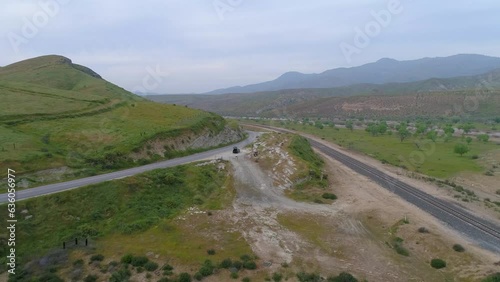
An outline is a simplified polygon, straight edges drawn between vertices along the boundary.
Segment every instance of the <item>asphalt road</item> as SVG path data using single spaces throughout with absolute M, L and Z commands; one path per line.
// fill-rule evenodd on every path
M 323 144 L 313 139 L 308 138 L 312 146 L 329 156 L 339 161 L 354 171 L 367 177 L 412 204 L 435 217 L 443 223 L 474 241 L 484 248 L 494 252 L 500 254 L 500 226 L 495 223 L 479 217 L 473 214 L 468 210 L 450 201 L 438 198 L 426 193 L 419 189 L 395 178 L 373 167 L 346 155 L 337 150 Z M 300 133 L 284 129 L 264 126 L 258 126 L 276 131 L 283 132 Z
M 73 189 L 80 187 L 103 182 L 126 177 L 138 174 L 157 169 L 172 167 L 215 157 L 232 151 L 233 146 L 243 147 L 255 141 L 257 134 L 258 133 L 249 131 L 248 134 L 248 138 L 241 142 L 216 149 L 191 155 L 150 164 L 114 172 L 78 179 L 66 182 L 51 184 L 18 191 L 16 193 L 16 201 L 27 199 L 44 195 L 51 194 Z M 6 203 L 8 201 L 6 192 L 5 194 L 0 194 L 0 204 Z

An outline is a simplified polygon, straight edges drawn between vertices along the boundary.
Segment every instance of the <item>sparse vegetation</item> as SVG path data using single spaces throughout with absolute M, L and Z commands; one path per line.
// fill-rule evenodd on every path
M 465 250 L 465 248 L 459 244 L 454 244 L 452 248 L 453 248 L 454 251 L 459 252 L 464 252 Z
M 500 272 L 498 272 L 493 274 L 492 274 L 487 277 L 480 282 L 500 282 Z
M 335 194 L 331 193 L 323 193 L 322 198 L 326 199 L 335 200 L 337 199 L 337 196 Z
M 344 272 L 342 272 L 337 276 L 333 277 L 329 277 L 327 280 L 327 282 L 358 282 L 358 281 L 355 277 L 348 273 Z
M 419 229 L 418 227 L 418 232 L 421 233 L 429 233 L 429 230 L 428 229 L 424 227 L 420 227 Z
M 296 275 L 299 281 L 302 282 L 319 282 L 321 281 L 321 277 L 319 274 L 313 273 L 308 273 L 301 271 L 303 272 L 298 272 Z
M 441 259 L 432 259 L 430 264 L 431 264 L 432 267 L 436 269 L 440 269 L 446 267 L 447 265 L 445 261 Z

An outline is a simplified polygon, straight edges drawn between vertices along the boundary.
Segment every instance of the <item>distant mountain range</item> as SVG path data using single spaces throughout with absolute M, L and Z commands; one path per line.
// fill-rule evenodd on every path
M 320 88 L 331 88 L 361 84 L 374 84 L 401 83 L 421 81 L 436 78 L 448 78 L 464 76 L 471 76 L 483 74 L 496 69 L 500 69 L 500 58 L 471 54 L 461 54 L 447 57 L 425 58 L 416 60 L 402 61 L 387 58 L 381 59 L 376 62 L 356 67 L 331 69 L 318 74 L 305 74 L 297 72 L 287 72 L 274 80 L 261 83 L 244 86 L 239 86 L 216 90 L 206 93 L 207 94 L 248 93 L 289 89 Z
M 467 115 L 473 118 L 482 119 L 500 115 L 500 69 L 496 69 L 484 74 L 449 78 L 433 78 L 420 81 L 401 83 L 371 84 L 366 83 L 333 88 L 320 88 L 290 89 L 249 93 L 235 93 L 215 95 L 204 94 L 200 95 L 151 95 L 146 98 L 159 102 L 180 104 L 229 116 L 272 117 L 321 117 L 325 118 L 338 117 L 393 117 L 397 118 L 413 116 L 438 116 Z M 472 103 L 478 102 L 477 109 L 463 112 L 464 105 Z

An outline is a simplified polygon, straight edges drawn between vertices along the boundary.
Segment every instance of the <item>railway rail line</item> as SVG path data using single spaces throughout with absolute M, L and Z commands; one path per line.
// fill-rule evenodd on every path
M 315 140 L 306 137 L 314 148 L 339 161 L 354 171 L 363 175 L 376 182 L 380 185 L 414 205 L 427 212 L 454 229 L 465 235 L 483 247 L 492 251 L 500 254 L 500 227 L 494 223 L 472 214 L 464 208 L 459 206 L 452 202 L 435 197 L 419 189 L 393 177 L 372 166 L 366 164 L 324 144 Z M 280 132 L 301 134 L 297 132 L 279 128 L 257 125 L 260 127 Z

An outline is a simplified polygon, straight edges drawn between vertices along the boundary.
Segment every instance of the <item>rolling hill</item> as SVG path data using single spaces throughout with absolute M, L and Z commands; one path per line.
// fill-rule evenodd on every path
M 241 139 L 242 135 L 240 131 L 230 129 L 223 118 L 214 114 L 179 106 L 158 104 L 142 98 L 106 81 L 89 68 L 75 64 L 68 58 L 52 55 L 27 60 L 0 68 L 0 97 L 3 101 L 0 105 L 0 165 L 4 173 L 7 167 L 14 169 L 20 174 L 55 168 L 70 172 L 74 177 L 98 173 L 123 167 L 127 167 L 184 154 L 190 150 L 201 150 L 205 147 L 211 147 Z
M 382 116 L 399 118 L 409 116 L 449 116 L 466 114 L 471 117 L 480 119 L 500 115 L 498 108 L 500 104 L 500 70 L 493 70 L 485 74 L 441 79 L 435 78 L 416 82 L 379 84 L 362 84 L 333 88 L 324 88 L 296 89 L 251 93 L 244 93 L 213 95 L 151 95 L 146 98 L 159 102 L 175 103 L 218 113 L 222 115 L 244 117 L 287 117 L 291 118 L 310 117 L 378 117 Z M 471 103 L 471 99 L 478 102 L 478 108 L 473 111 L 464 112 L 466 103 Z
M 287 89 L 320 88 L 332 88 L 366 83 L 371 84 L 402 83 L 420 81 L 435 78 L 449 78 L 463 76 L 472 76 L 484 73 L 500 68 L 500 58 L 469 54 L 463 54 L 448 57 L 428 58 L 406 61 L 399 61 L 392 59 L 385 58 L 375 62 L 356 67 L 331 69 L 318 74 L 305 74 L 297 72 L 289 72 L 282 75 L 274 80 L 266 82 L 244 86 L 239 86 L 216 90 L 206 93 L 207 94 L 247 93 L 282 90 Z

